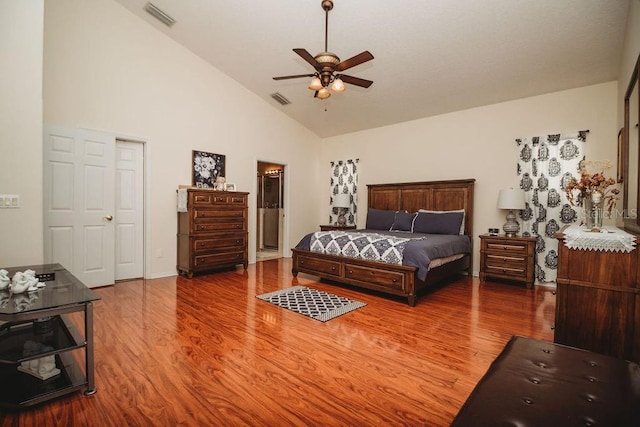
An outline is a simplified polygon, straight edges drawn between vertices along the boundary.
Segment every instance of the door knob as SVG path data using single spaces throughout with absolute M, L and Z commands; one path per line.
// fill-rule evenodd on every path
M 109 216 L 105 216 L 104 219 L 108 220 L 106 221 L 111 221 L 113 220 L 113 216 L 111 215 L 107 215 Z

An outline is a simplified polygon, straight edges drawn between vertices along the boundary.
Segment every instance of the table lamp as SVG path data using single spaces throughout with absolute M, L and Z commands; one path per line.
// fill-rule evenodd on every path
M 523 210 L 525 207 L 525 202 L 524 193 L 522 190 L 510 188 L 511 189 L 504 189 L 500 190 L 497 208 L 501 209 L 510 210 L 506 216 L 506 222 L 503 227 L 506 237 L 514 237 L 519 232 L 520 228 L 519 223 L 517 222 L 514 210 Z
M 333 203 L 333 207 L 338 208 L 339 215 L 337 220 L 338 226 L 343 227 L 345 226 L 346 222 L 345 214 L 350 206 L 350 195 L 346 193 L 341 193 L 334 196 Z

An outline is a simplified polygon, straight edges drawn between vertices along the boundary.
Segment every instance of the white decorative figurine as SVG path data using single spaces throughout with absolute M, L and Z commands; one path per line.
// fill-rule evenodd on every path
M 217 177 L 215 183 L 215 189 L 220 191 L 224 191 L 225 190 L 225 186 L 226 178 L 224 177 Z
M 45 380 L 59 374 L 61 371 L 56 367 L 55 356 L 53 355 L 24 362 L 17 368 L 22 372 L 27 373 L 43 380 Z M 27 341 L 24 345 L 24 355 L 27 356 L 34 354 L 41 353 L 53 350 L 53 348 L 33 341 Z
M 8 275 L 8 271 L 4 269 L 0 269 L 0 290 L 8 289 L 10 282 L 11 284 L 11 280 Z
M 18 294 L 22 293 L 26 291 L 34 291 L 38 289 L 37 285 L 39 280 L 35 276 L 35 272 L 32 270 L 27 270 L 24 272 L 18 272 L 14 274 L 11 285 L 11 294 Z

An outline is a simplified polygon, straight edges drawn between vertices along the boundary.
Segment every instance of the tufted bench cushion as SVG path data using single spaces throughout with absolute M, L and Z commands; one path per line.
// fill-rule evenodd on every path
M 558 344 L 514 335 L 476 386 L 450 426 L 520 426 L 640 426 L 640 365 L 630 362 Z

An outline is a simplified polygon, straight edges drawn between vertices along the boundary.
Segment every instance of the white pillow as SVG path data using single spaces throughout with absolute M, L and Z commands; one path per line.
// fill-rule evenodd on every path
M 435 211 L 431 210 L 419 209 L 418 212 L 432 213 L 436 214 L 441 213 L 462 212 L 463 214 L 463 219 L 460 226 L 459 235 L 464 235 L 465 229 L 465 218 L 466 214 L 464 209 L 445 211 Z

